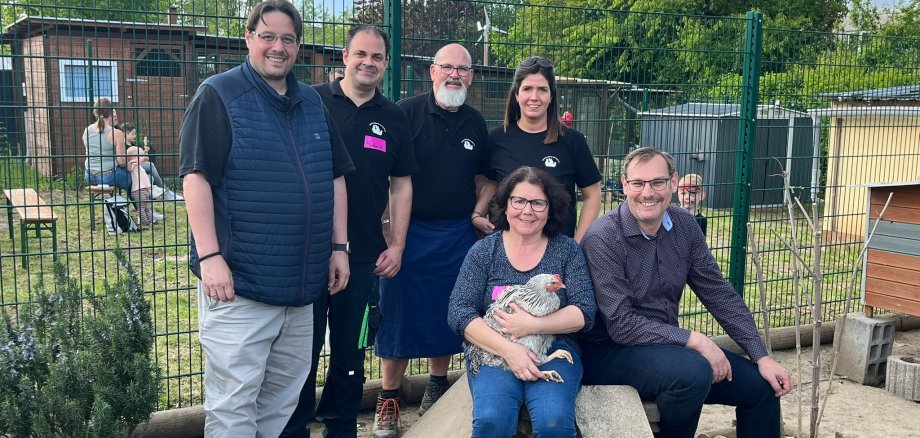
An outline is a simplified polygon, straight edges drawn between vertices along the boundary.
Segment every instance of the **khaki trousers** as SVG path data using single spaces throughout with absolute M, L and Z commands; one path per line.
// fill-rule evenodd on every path
M 279 436 L 297 404 L 300 391 L 310 371 L 313 328 L 312 304 L 304 307 L 274 306 L 237 296 L 231 302 L 219 302 L 206 296 L 199 281 L 198 290 L 200 342 L 206 358 L 204 383 L 205 393 L 205 437 L 275 437 Z

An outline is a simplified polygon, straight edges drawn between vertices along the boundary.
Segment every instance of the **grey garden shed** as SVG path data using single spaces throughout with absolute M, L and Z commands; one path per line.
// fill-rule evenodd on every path
M 741 106 L 737 104 L 686 103 L 650 111 L 640 112 L 641 124 L 640 145 L 659 148 L 673 154 L 679 174 L 695 173 L 702 176 L 707 194 L 703 206 L 713 208 L 731 208 L 734 196 Z M 784 108 L 777 105 L 759 105 L 756 120 L 756 132 L 752 178 L 751 205 L 780 205 L 783 201 L 783 183 L 780 174 L 782 167 L 790 171 L 790 182 L 800 200 L 804 202 L 809 200 L 815 154 L 811 118 L 806 113 Z

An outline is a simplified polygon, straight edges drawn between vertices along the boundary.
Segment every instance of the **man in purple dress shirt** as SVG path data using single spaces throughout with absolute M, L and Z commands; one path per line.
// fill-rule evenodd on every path
M 582 340 L 585 384 L 622 384 L 634 386 L 644 400 L 655 400 L 661 416 L 659 437 L 694 437 L 703 404 L 722 404 L 736 406 L 738 437 L 779 437 L 781 433 L 780 397 L 788 393 L 793 385 L 788 371 L 770 357 L 760 339 L 749 308 L 722 275 L 692 214 L 670 204 L 678 179 L 672 156 L 657 149 L 639 148 L 626 157 L 621 178 L 627 201 L 594 223 L 582 240 L 595 289 L 598 308 L 597 324 Z M 689 285 L 710 312 L 730 336 L 748 354 L 747 358 L 721 349 L 704 334 L 679 327 L 677 321 L 680 299 L 685 285 Z

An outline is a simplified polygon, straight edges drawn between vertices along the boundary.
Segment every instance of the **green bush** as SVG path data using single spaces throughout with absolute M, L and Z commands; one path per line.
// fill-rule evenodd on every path
M 150 308 L 136 275 L 123 252 L 117 249 L 116 258 L 122 269 L 116 284 L 106 284 L 104 296 L 94 296 L 80 288 L 60 263 L 55 263 L 52 286 L 39 280 L 35 300 L 12 315 L 8 311 L 2 312 L 0 331 L 0 436 L 11 437 L 127 437 L 139 423 L 147 420 L 155 408 L 158 388 L 158 371 L 151 360 L 153 337 Z

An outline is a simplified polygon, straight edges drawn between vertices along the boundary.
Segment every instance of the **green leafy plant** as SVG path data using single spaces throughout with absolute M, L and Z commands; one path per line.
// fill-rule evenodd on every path
M 104 296 L 94 296 L 85 292 L 68 275 L 64 266 L 56 262 L 53 271 L 53 285 L 40 280 L 36 288 L 36 298 L 16 312 L 3 311 L 0 327 L 0 435 L 12 437 L 117 437 L 128 436 L 137 425 L 148 419 L 156 405 L 158 386 L 158 370 L 151 360 L 153 340 L 150 307 L 145 299 L 136 274 L 122 251 L 116 249 L 116 258 L 122 270 L 115 284 L 106 283 Z

